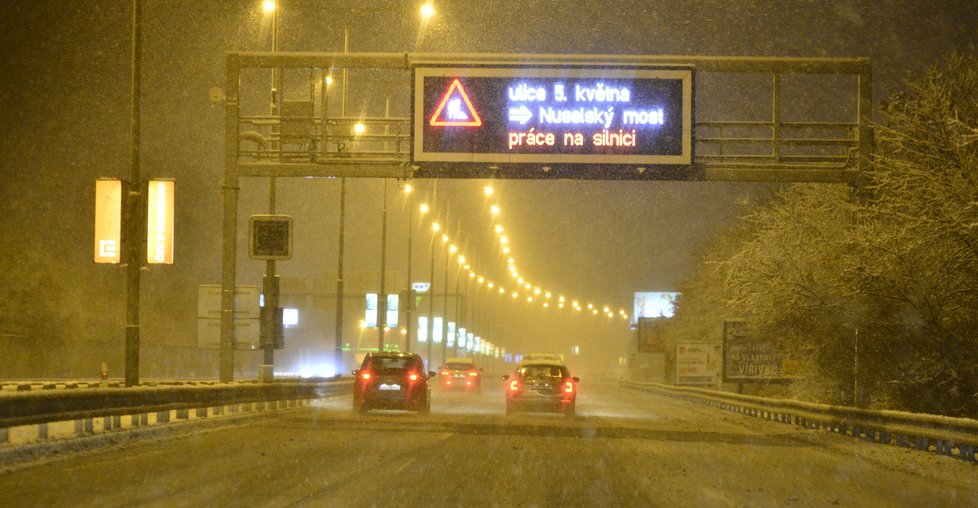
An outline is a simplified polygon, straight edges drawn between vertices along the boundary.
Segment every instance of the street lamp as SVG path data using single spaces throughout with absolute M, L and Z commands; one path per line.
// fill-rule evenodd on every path
M 407 195 L 408 199 L 408 223 L 407 246 L 407 266 L 406 270 L 407 286 L 407 301 L 399 303 L 405 308 L 406 325 L 404 333 L 406 341 L 405 348 L 406 352 L 411 352 L 412 329 L 413 315 L 412 309 L 414 301 L 412 286 L 412 248 L 413 226 L 413 186 L 408 182 L 404 187 L 404 191 Z
M 430 19 L 430 18 L 434 16 L 435 12 L 434 6 L 430 2 L 423 4 L 420 8 L 420 13 L 422 21 L 426 21 Z
M 279 319 L 278 309 L 279 303 L 279 292 L 275 260 L 269 259 L 266 263 L 266 269 L 263 285 L 264 304 L 262 312 L 265 322 L 276 323 Z M 262 337 L 263 361 L 260 370 L 261 381 L 271 382 L 274 376 L 274 358 L 275 336 L 279 327 L 273 325 L 266 328 L 266 335 Z M 277 2 L 273 0 L 265 0 L 262 5 L 263 12 L 272 17 L 271 51 L 277 53 Z M 274 118 L 277 113 L 277 74 L 274 66 L 271 71 L 270 106 L 269 115 Z M 269 214 L 273 216 L 276 212 L 276 180 L 275 176 L 269 176 Z M 271 139 L 275 140 L 275 129 L 273 123 Z
M 458 249 L 456 245 L 450 244 L 448 247 L 448 253 L 445 260 L 445 273 L 444 286 L 443 309 L 444 318 L 443 321 L 443 328 L 442 357 L 442 363 L 444 363 L 447 356 L 447 334 L 448 312 L 448 275 L 449 263 L 451 259 L 456 253 Z M 443 243 L 448 241 L 447 235 L 442 235 Z
M 435 247 L 435 238 L 440 229 L 440 225 L 436 222 L 431 225 L 432 233 L 432 238 L 430 244 L 430 254 L 431 260 L 430 264 L 429 289 L 430 293 L 428 303 L 428 319 L 431 324 L 429 327 L 431 336 L 427 339 L 427 356 L 429 367 L 431 367 L 432 358 L 433 326 L 434 313 L 433 315 L 435 286 L 434 283 Z M 427 212 L 427 205 L 422 205 L 424 212 Z

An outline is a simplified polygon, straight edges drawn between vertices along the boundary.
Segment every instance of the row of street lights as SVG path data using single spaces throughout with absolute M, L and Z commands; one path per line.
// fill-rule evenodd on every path
M 467 272 L 465 289 L 467 295 L 469 280 L 478 282 L 477 290 L 484 285 L 489 289 L 488 296 L 495 287 L 500 296 L 507 293 L 502 284 L 495 284 L 486 277 L 473 271 L 457 245 L 449 243 L 447 233 L 441 233 L 441 240 L 445 250 L 445 263 L 443 288 L 444 302 L 443 336 L 447 335 L 450 261 L 454 258 L 458 261 L 455 285 L 455 317 L 460 325 L 466 304 L 460 300 L 460 274 L 463 269 Z M 497 240 L 511 276 L 517 285 L 511 293 L 515 301 L 524 290 L 527 302 L 541 301 L 544 308 L 549 308 L 552 293 L 532 284 L 519 275 L 504 228 L 497 221 L 500 211 L 499 206 L 494 204 L 490 208 Z M 343 261 L 345 210 L 345 178 L 341 178 L 339 248 L 337 272 L 336 360 L 338 365 L 341 360 L 343 339 L 342 334 L 343 310 Z M 386 290 L 387 182 L 384 178 L 382 217 L 381 260 L 379 307 L 379 349 L 384 350 L 387 307 Z M 407 248 L 407 272 L 408 294 L 411 299 L 414 216 L 413 186 L 409 183 L 403 187 L 409 201 Z M 432 222 L 430 281 L 431 294 L 428 307 L 428 319 L 434 318 L 435 268 L 435 244 L 441 228 L 437 222 Z M 272 52 L 277 51 L 278 22 L 278 1 L 264 0 L 262 4 L 263 11 L 272 17 Z M 406 302 L 407 325 L 405 330 L 407 350 L 411 349 L 416 337 L 414 331 L 414 302 Z M 271 294 L 266 299 L 266 306 L 276 306 L 275 261 L 269 260 L 266 267 L 266 278 L 272 286 L 267 288 Z M 277 102 L 282 99 L 278 93 L 276 69 L 272 69 L 271 115 L 275 116 L 279 110 Z M 425 2 L 419 12 L 422 23 L 426 23 L 436 14 L 433 5 Z M 269 202 L 269 213 L 275 214 L 275 177 L 270 177 Z M 347 80 L 344 68 L 341 115 L 345 118 Z M 271 365 L 273 344 L 265 344 L 265 364 Z M 349 52 L 349 32 L 344 30 L 344 52 Z M 422 218 L 431 210 L 428 204 L 421 204 L 419 208 Z M 332 76 L 327 74 L 323 81 L 323 94 L 332 81 Z M 565 306 L 565 296 L 558 296 L 556 307 L 562 310 Z M 578 312 L 584 308 L 575 300 L 570 300 L 570 306 Z M 610 318 L 615 316 L 608 306 L 604 306 L 601 312 Z M 591 304 L 586 305 L 592 315 L 599 315 L 599 309 Z M 358 122 L 354 135 L 364 134 L 364 125 Z M 486 185 L 484 192 L 487 198 L 493 197 L 494 189 Z M 432 340 L 427 340 L 427 355 L 430 361 L 432 354 Z M 442 343 L 442 357 L 446 356 L 447 338 Z M 433 201 L 436 193 L 437 180 L 431 192 Z M 469 306 L 474 313 L 478 307 L 473 302 Z M 627 319 L 627 312 L 620 310 L 621 317 Z

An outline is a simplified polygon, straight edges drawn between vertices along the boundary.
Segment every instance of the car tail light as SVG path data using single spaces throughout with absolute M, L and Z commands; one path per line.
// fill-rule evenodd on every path
M 363 381 L 367 381 L 371 379 L 372 376 L 370 372 L 362 372 L 360 375 L 360 376 Z
M 450 372 L 446 371 L 448 370 L 443 370 L 439 372 L 441 375 L 446 376 L 450 375 Z
M 472 377 L 476 377 L 480 374 L 476 371 L 471 371 L 467 374 Z
M 412 382 L 418 381 L 420 377 L 417 373 L 410 373 L 408 376 L 409 380 Z
M 574 386 L 573 381 L 565 381 L 564 392 L 567 393 L 573 393 L 574 390 Z
M 516 380 L 512 380 L 509 384 L 509 390 L 514 392 L 519 391 L 519 382 Z

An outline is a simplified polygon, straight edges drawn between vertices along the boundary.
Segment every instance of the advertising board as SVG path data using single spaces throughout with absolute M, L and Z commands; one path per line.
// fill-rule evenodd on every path
M 795 373 L 795 363 L 789 358 L 787 354 L 770 341 L 763 341 L 751 336 L 747 322 L 743 320 L 724 320 L 723 340 L 724 357 L 723 364 L 724 382 L 778 381 L 786 381 L 792 379 Z
M 677 342 L 676 347 L 676 385 L 713 386 L 718 382 L 720 351 L 719 344 L 700 342 Z

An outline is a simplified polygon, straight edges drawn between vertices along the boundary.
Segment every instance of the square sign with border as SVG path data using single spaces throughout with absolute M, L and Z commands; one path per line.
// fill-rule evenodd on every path
M 415 66 L 413 70 L 412 162 L 437 177 L 441 168 L 448 170 L 464 164 L 507 168 L 514 166 L 543 166 L 568 169 L 577 177 L 615 177 L 615 167 L 620 169 L 618 179 L 642 174 L 635 167 L 683 169 L 692 166 L 692 137 L 693 69 L 684 67 L 657 68 L 557 67 L 505 67 Z M 601 176 L 587 175 L 589 167 L 600 168 Z
M 287 260 L 292 258 L 293 234 L 293 217 L 284 215 L 252 215 L 249 219 L 249 255 L 251 259 L 262 260 Z

